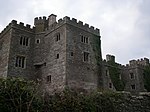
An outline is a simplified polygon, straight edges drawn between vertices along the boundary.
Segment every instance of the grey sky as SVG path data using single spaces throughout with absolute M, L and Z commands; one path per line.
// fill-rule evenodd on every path
M 102 54 L 104 59 L 106 54 L 112 54 L 116 56 L 117 61 L 123 64 L 127 63 L 131 59 L 135 59 L 145 57 L 150 58 L 150 49 L 149 51 L 150 45 L 150 0 L 3 0 L 5 1 L 0 0 L 1 1 L 0 8 L 0 31 L 13 19 L 17 20 L 18 22 L 22 22 L 27 23 L 33 25 L 33 21 L 34 17 L 43 16 L 48 16 L 53 13 L 56 14 L 58 19 L 63 17 L 68 16 L 72 18 L 75 18 L 91 25 L 100 29 L 102 38 Z

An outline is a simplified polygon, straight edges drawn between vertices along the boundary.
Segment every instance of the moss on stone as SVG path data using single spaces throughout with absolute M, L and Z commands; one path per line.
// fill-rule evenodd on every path
M 144 82 L 144 86 L 147 91 L 150 92 L 150 66 L 146 66 L 144 70 L 143 76 Z
M 117 91 L 121 91 L 124 90 L 125 85 L 123 81 L 123 80 L 120 79 L 120 71 L 117 64 L 114 62 L 110 61 L 108 62 L 110 66 L 109 65 L 109 69 L 108 67 L 109 71 L 110 77 L 114 86 Z

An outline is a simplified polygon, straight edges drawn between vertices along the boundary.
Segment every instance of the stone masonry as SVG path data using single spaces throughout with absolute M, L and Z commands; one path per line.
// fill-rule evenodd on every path
M 21 22 L 18 24 L 16 20 L 12 20 L 10 24 L 0 33 L 0 77 L 20 77 L 24 78 L 28 80 L 35 80 L 39 79 L 42 80 L 42 89 L 47 92 L 51 93 L 64 90 L 65 88 L 69 88 L 88 91 L 100 88 L 107 89 L 116 90 L 112 80 L 111 80 L 109 68 L 113 67 L 107 62 L 112 61 L 115 63 L 115 56 L 109 55 L 106 56 L 106 60 L 102 60 L 101 51 L 101 38 L 100 34 L 99 29 L 93 27 L 83 23 L 82 21 L 78 21 L 74 18 L 71 19 L 67 16 L 62 19 L 56 20 L 56 15 L 52 14 L 48 18 L 44 17 L 38 17 L 34 19 L 34 26 L 32 29 L 30 25 L 25 25 Z M 144 66 L 149 65 L 149 60 L 145 58 L 144 60 L 130 61 L 129 65 L 125 66 L 117 64 L 117 68 L 119 71 L 119 78 L 126 82 L 125 86 L 124 91 L 136 92 L 145 91 L 142 76 Z

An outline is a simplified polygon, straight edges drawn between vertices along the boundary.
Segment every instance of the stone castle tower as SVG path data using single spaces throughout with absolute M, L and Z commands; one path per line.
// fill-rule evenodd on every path
M 89 25 L 77 20 L 73 18 L 65 17 L 56 21 L 56 15 L 52 14 L 47 18 L 45 17 L 34 18 L 34 23 L 35 27 L 31 28 L 28 24 L 25 27 L 24 23 L 17 23 L 17 21 L 13 20 L 0 34 L 0 76 L 5 77 L 22 77 L 30 80 L 34 80 L 41 79 L 43 83 L 43 87 L 46 91 L 50 92 L 61 91 L 66 87 L 73 88 L 88 90 L 92 89 L 96 89 L 101 84 L 100 80 L 101 70 L 101 63 L 102 59 L 101 54 L 101 43 L 99 29 L 96 29 L 92 26 L 89 27 Z

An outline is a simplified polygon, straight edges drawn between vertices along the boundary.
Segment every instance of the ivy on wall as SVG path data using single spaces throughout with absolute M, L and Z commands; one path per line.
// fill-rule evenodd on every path
M 146 66 L 144 70 L 143 76 L 144 80 L 144 86 L 147 91 L 150 92 L 150 66 Z
M 92 36 L 92 45 L 95 56 L 96 64 L 99 65 L 100 65 L 101 55 L 101 44 L 100 46 L 101 42 L 100 44 L 100 38 L 98 36 L 94 36 L 93 38 Z
M 113 61 L 109 61 L 108 64 L 110 65 L 108 69 L 109 69 L 109 71 L 110 77 L 114 86 L 117 91 L 123 91 L 125 86 L 124 81 L 120 79 L 120 70 L 118 69 L 118 65 L 114 62 Z

